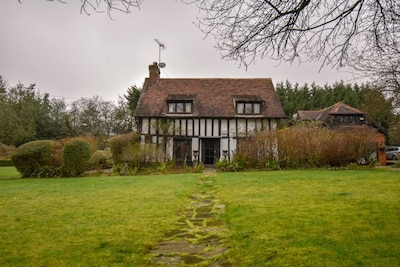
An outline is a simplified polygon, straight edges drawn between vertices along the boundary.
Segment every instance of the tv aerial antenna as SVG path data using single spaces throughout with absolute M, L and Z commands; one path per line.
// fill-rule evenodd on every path
M 153 40 L 158 44 L 159 48 L 159 59 L 158 66 L 161 68 L 167 67 L 165 66 L 167 65 L 163 62 L 161 62 L 161 51 L 165 49 L 165 44 L 160 42 L 159 40 L 155 39 Z

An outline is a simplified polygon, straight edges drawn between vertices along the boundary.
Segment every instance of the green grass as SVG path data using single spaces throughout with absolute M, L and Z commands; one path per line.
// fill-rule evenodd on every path
M 231 174 L 227 173 L 219 174 L 219 196 L 227 206 L 224 218 L 230 231 L 227 241 L 232 246 L 229 255 L 235 266 L 400 266 L 400 173 L 373 170 L 355 171 L 307 171 L 256 172 Z
M 234 266 L 399 266 L 400 259 L 400 173 L 381 170 L 349 170 L 331 171 L 288 171 L 236 173 L 219 173 L 213 179 L 217 185 L 217 195 L 221 202 L 226 204 L 226 210 L 222 218 L 228 231 L 224 239 L 229 247 L 228 256 Z M 151 266 L 146 251 L 156 246 L 166 232 L 175 228 L 175 224 L 179 219 L 179 212 L 189 205 L 191 194 L 196 190 L 198 178 L 203 174 L 153 175 L 145 176 L 42 179 L 20 179 L 14 168 L 2 167 L 0 171 L 0 266 Z
M 184 208 L 194 188 L 195 181 L 200 174 L 187 174 L 181 175 L 118 177 L 43 179 L 18 179 L 0 180 L 0 266 L 149 266 L 145 256 L 147 250 L 157 244 L 165 232 L 172 229 L 178 218 L 178 211 Z
M 5 179 L 10 179 L 19 178 L 20 176 L 20 175 L 16 169 L 15 167 L 0 167 L 0 180 Z

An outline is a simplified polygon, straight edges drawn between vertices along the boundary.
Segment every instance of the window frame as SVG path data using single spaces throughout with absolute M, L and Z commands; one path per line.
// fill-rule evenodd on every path
M 237 101 L 236 104 L 236 114 L 241 115 L 258 115 L 262 114 L 262 103 L 257 101 Z M 258 112 L 255 112 L 257 108 Z M 255 107 L 258 106 L 258 108 Z
M 192 114 L 193 112 L 193 101 L 168 101 L 167 104 L 167 108 L 168 114 Z

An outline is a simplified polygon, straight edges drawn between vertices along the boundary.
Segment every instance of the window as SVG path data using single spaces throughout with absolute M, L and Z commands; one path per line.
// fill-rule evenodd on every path
M 168 102 L 168 113 L 187 114 L 192 113 L 192 102 Z
M 237 112 L 237 114 L 261 114 L 261 103 L 257 102 L 237 102 L 236 106 Z
M 237 103 L 237 113 L 239 114 L 243 114 L 244 112 L 244 103 Z
M 192 144 L 190 139 L 174 139 L 174 152 L 174 158 L 175 160 L 177 165 L 183 165 L 188 162 L 191 162 L 192 156 Z
M 192 103 L 188 102 L 186 102 L 185 105 L 185 109 L 186 113 L 192 113 Z

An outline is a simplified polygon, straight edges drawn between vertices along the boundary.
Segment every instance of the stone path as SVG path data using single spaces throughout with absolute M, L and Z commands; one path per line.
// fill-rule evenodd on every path
M 157 247 L 149 252 L 153 257 L 153 261 L 163 266 L 192 266 L 227 267 L 231 266 L 228 260 L 224 257 L 224 253 L 228 250 L 227 246 L 223 244 L 222 237 L 224 230 L 221 220 L 218 219 L 218 215 L 224 213 L 225 205 L 219 202 L 215 195 L 215 172 L 206 172 L 199 179 L 196 191 L 191 198 L 190 204 L 183 214 L 175 229 L 165 235 L 164 240 L 159 243 Z

